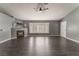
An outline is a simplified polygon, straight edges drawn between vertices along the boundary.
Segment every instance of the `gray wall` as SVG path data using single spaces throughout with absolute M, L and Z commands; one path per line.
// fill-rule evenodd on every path
M 48 22 L 50 23 L 50 35 L 60 35 L 60 22 L 58 21 L 52 21 Z
M 68 15 L 63 19 L 63 21 L 67 21 L 66 36 L 67 37 L 71 39 L 79 41 L 79 7 L 74 10 Z
M 11 39 L 11 31 L 12 23 L 13 19 L 10 17 L 4 14 L 0 13 L 0 31 L 1 29 L 0 34 L 0 42 L 8 39 Z

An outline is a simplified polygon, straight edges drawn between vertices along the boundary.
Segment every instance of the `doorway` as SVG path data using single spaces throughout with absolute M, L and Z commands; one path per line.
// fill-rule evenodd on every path
M 60 26 L 60 36 L 65 37 L 66 37 L 66 29 L 67 21 L 61 21 Z

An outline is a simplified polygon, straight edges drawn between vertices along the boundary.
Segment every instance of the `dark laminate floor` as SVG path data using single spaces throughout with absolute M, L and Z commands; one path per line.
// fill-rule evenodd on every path
M 0 55 L 3 56 L 78 56 L 79 54 L 79 44 L 66 39 L 59 37 L 29 37 L 25 38 L 13 39 L 2 44 L 0 44 Z

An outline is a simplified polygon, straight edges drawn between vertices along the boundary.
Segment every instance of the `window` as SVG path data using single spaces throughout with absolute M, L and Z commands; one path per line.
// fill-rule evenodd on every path
M 29 23 L 29 33 L 49 33 L 49 23 Z

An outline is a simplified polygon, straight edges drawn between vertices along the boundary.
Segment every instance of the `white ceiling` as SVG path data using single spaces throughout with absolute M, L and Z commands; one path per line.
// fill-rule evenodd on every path
M 60 3 L 54 4 L 56 3 L 52 4 L 54 3 L 49 3 L 48 6 L 49 10 L 48 8 L 48 11 L 41 12 L 37 12 L 33 9 L 37 7 L 35 6 L 38 4 L 34 3 L 28 3 L 24 4 L 26 3 L 19 3 L 13 4 L 9 3 L 11 4 L 6 3 L 8 4 L 0 4 L 0 8 L 1 8 L 7 12 L 9 14 L 19 19 L 26 20 L 59 20 L 66 16 L 68 14 L 73 10 L 79 6 L 79 4 L 70 4 L 64 3 L 66 4 L 62 3 L 64 4 Z

